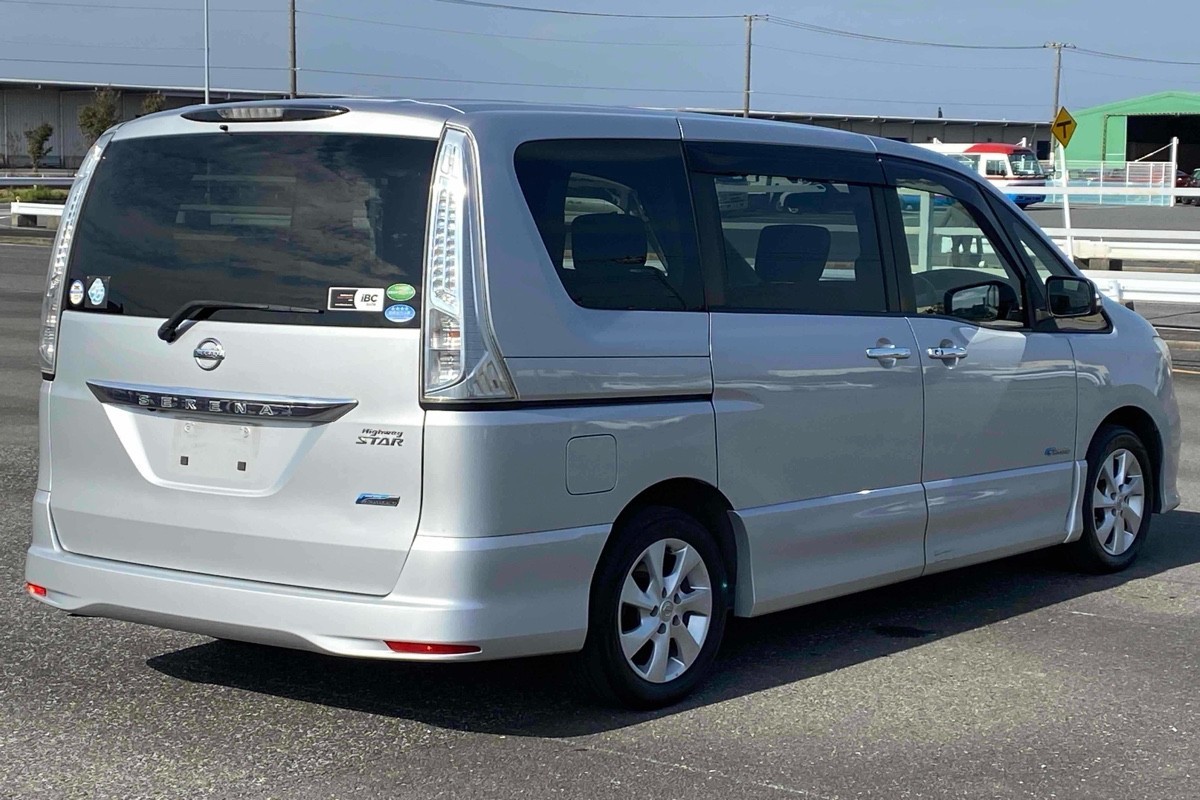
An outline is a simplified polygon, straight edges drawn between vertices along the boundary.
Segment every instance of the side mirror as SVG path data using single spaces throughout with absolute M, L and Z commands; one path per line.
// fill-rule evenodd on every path
M 1055 318 L 1070 318 L 1090 316 L 1099 312 L 1096 287 L 1087 279 L 1071 276 L 1050 276 L 1045 281 L 1049 313 Z
M 943 309 L 945 314 L 973 322 L 991 322 L 1010 319 L 1013 311 L 1020 309 L 1020 300 L 1016 291 L 1010 284 L 1000 281 L 987 281 L 949 290 L 944 294 Z

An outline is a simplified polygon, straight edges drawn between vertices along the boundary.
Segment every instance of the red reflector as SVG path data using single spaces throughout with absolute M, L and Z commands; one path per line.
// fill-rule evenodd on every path
M 447 655 L 456 655 L 480 652 L 480 648 L 474 645 L 452 644 L 426 643 L 391 641 L 384 641 L 388 648 L 394 652 L 408 654 Z
M 39 597 L 45 597 L 47 594 L 47 590 L 45 587 L 27 582 L 25 586 L 27 592 L 31 595 Z

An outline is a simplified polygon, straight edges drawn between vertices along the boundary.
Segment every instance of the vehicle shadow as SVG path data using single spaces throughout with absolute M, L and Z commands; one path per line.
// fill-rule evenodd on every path
M 1057 551 L 1041 551 L 748 620 L 732 620 L 714 675 L 700 691 L 677 706 L 655 712 L 630 712 L 598 706 L 583 692 L 572 655 L 475 664 L 424 664 L 350 660 L 296 651 L 216 641 L 148 659 L 149 667 L 180 680 L 218 685 L 295 700 L 416 721 L 447 729 L 519 736 L 570 737 L 603 732 L 792 683 L 893 654 L 930 642 L 1183 566 L 1200 563 L 1200 513 L 1178 511 L 1155 519 L 1154 529 L 1135 567 L 1117 575 L 1081 575 L 1066 570 Z

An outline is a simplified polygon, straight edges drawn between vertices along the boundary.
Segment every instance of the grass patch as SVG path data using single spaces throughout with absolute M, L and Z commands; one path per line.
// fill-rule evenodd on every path
M 20 201 L 29 202 L 60 203 L 65 202 L 69 189 L 34 186 L 23 188 L 0 188 L 0 202 L 7 202 Z

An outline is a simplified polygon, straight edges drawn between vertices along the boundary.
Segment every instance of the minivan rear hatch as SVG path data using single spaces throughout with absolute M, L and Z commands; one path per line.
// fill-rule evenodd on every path
M 423 414 L 419 401 L 421 272 L 429 190 L 436 140 L 350 133 L 270 132 L 212 125 L 195 134 L 124 137 L 110 142 L 93 176 L 76 230 L 66 280 L 57 364 L 46 418 L 53 464 L 50 508 L 61 546 L 72 553 L 169 569 L 319 589 L 382 595 L 393 589 L 417 527 L 420 509 Z M 179 326 L 176 339 L 159 333 L 165 319 L 197 300 L 206 303 Z M 277 310 L 220 307 L 240 303 Z

